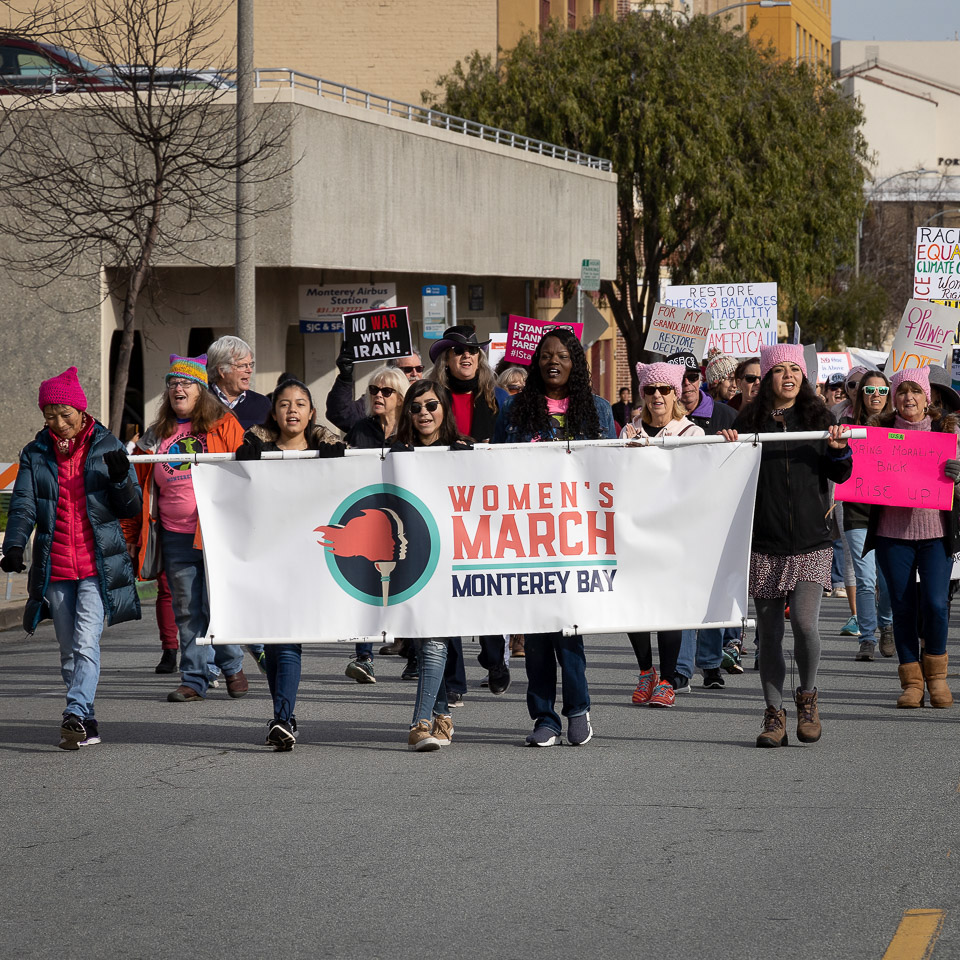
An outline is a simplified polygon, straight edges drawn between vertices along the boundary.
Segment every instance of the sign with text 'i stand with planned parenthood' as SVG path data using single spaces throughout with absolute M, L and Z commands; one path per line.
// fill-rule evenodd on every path
M 401 307 L 343 314 L 344 344 L 350 347 L 354 361 L 371 361 L 397 358 L 412 355 L 412 342 L 407 307 Z
M 300 333 L 337 333 L 343 330 L 342 317 L 344 313 L 396 306 L 396 283 L 378 283 L 364 284 L 303 284 L 298 287 Z
M 661 303 L 682 307 L 689 310 L 708 311 L 713 319 L 706 345 L 705 356 L 716 350 L 728 356 L 743 358 L 759 355 L 761 347 L 777 344 L 777 283 L 733 283 L 672 286 L 666 286 L 661 297 Z

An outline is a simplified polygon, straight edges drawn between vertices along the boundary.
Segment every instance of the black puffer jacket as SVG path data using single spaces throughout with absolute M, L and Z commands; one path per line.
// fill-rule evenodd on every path
M 852 454 L 849 448 L 834 451 L 824 440 L 817 442 L 763 443 L 754 514 L 752 550 L 776 556 L 792 556 L 829 548 L 832 542 L 830 509 L 832 504 L 829 482 L 842 483 L 852 474 Z M 763 433 L 796 432 L 806 430 L 794 408 L 789 408 L 784 415 L 785 425 L 778 424 L 771 415 L 761 427 Z M 744 432 L 741 415 L 733 428 Z

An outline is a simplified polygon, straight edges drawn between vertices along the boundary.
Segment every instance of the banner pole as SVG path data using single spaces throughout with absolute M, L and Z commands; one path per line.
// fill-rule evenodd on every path
M 562 635 L 566 637 L 577 635 L 586 635 L 615 633 L 668 631 L 756 627 L 756 621 L 752 618 L 740 618 L 724 621 L 690 624 L 632 625 L 615 628 L 590 628 L 576 624 L 561 628 Z

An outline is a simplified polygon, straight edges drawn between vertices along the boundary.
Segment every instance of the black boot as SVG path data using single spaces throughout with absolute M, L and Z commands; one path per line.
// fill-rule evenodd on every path
M 177 666 L 177 649 L 163 649 L 161 658 L 155 669 L 156 674 L 170 674 L 176 672 Z

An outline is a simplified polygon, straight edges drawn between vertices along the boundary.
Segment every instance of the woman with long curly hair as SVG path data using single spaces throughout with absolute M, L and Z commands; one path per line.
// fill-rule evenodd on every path
M 505 403 L 495 430 L 493 442 L 536 442 L 541 441 L 616 438 L 616 428 L 610 403 L 593 394 L 584 351 L 575 335 L 567 329 L 559 328 L 542 338 L 533 356 L 525 389 Z M 555 710 L 556 692 L 556 665 L 561 665 L 563 714 L 568 719 L 567 738 L 571 745 L 585 744 L 593 735 L 589 717 L 590 702 L 585 672 L 585 655 L 582 635 L 565 637 L 559 632 L 543 634 L 527 634 L 525 641 L 525 663 L 528 682 L 527 706 L 535 728 L 525 741 L 529 746 L 548 747 L 556 743 L 562 732 L 562 723 Z
M 842 426 L 836 424 L 808 381 L 802 346 L 781 344 L 761 349 L 761 384 L 757 397 L 742 410 L 732 429 L 721 431 L 727 440 L 738 440 L 738 433 L 767 433 L 829 430 L 829 440 L 763 444 L 756 495 L 749 586 L 756 607 L 760 676 L 766 707 L 757 747 L 778 747 L 788 743 L 782 697 L 786 672 L 783 648 L 785 606 L 789 606 L 800 685 L 795 692 L 798 740 L 807 744 L 821 739 L 816 680 L 820 657 L 819 610 L 824 590 L 829 588 L 832 554 L 830 481 L 841 483 L 852 473 L 852 455 Z

